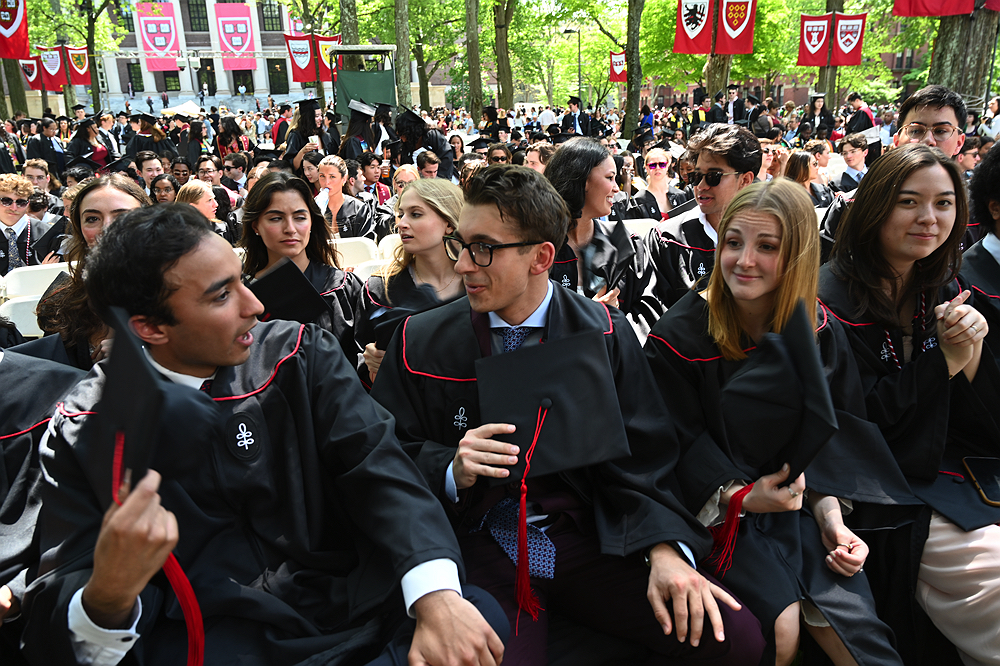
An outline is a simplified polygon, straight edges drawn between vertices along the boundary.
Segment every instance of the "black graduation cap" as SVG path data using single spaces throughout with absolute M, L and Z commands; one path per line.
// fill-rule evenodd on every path
M 116 114 L 115 118 L 123 117 L 123 116 L 127 118 L 128 116 L 127 112 L 125 110 L 121 110 Z
M 730 83 L 727 87 L 727 90 L 739 90 L 740 87 L 739 84 L 734 83 Z
M 582 100 L 577 96 L 570 96 L 567 102 L 567 105 L 572 104 L 577 105 L 578 107 L 582 105 Z
M 134 122 L 143 121 L 151 125 L 156 124 L 156 118 L 148 113 L 134 113 L 129 119 Z
M 412 110 L 403 106 L 399 107 L 405 109 L 403 113 L 397 116 L 397 123 L 400 117 L 404 118 L 406 122 L 415 123 L 417 122 L 426 124 L 426 121 L 418 114 Z
M 284 258 L 249 285 L 249 289 L 254 293 L 264 306 L 265 312 L 258 317 L 262 321 L 280 319 L 308 323 L 313 321 L 324 312 L 329 310 L 327 303 L 301 270 L 291 260 Z
M 638 146 L 648 141 L 652 141 L 655 137 L 651 128 L 646 127 L 645 129 L 641 128 L 633 138 L 633 142 Z
M 721 400 L 727 435 L 747 464 L 766 474 L 778 471 L 785 462 L 791 467 L 785 486 L 791 484 L 805 469 L 820 450 L 838 429 L 838 423 L 810 321 L 806 313 L 805 304 L 800 300 L 781 333 L 766 333 L 746 362 L 730 379 L 722 391 Z
M 480 136 L 466 144 L 466 148 L 472 149 L 474 151 L 479 150 L 483 150 L 487 149 L 491 142 L 487 137 Z
M 90 168 L 94 173 L 103 168 L 99 163 L 85 156 L 77 156 L 69 161 L 66 166 L 67 169 L 77 166 L 84 166 Z
M 125 156 L 109 164 L 104 168 L 104 172 L 109 174 L 119 172 L 123 173 L 127 172 L 129 165 L 134 161 L 132 157 Z
M 74 123 L 74 127 L 76 131 L 79 131 L 93 125 L 95 125 L 100 116 L 96 115 L 92 115 L 79 120 Z
M 128 324 L 128 314 L 122 308 L 112 307 L 103 317 L 115 331 L 114 347 L 105 368 L 107 378 L 103 387 L 101 397 L 96 407 L 95 426 L 100 450 L 115 451 L 122 446 L 121 480 L 129 479 L 130 487 L 135 487 L 148 470 L 159 428 L 159 418 L 164 399 L 160 376 L 146 358 L 139 340 Z
M 555 135 L 551 138 L 553 145 L 559 145 L 575 137 L 579 136 L 579 135 L 561 132 L 561 133 Z
M 55 118 L 56 123 L 63 121 L 72 122 L 70 121 L 74 120 L 64 115 L 60 115 Z
M 77 110 L 81 110 L 86 108 L 87 107 L 83 104 L 78 103 L 72 106 L 71 109 L 75 111 Z
M 758 97 L 752 94 L 748 94 L 747 99 L 748 101 L 754 104 L 758 104 L 760 101 Z
M 352 112 L 356 112 L 365 116 L 372 117 L 376 114 L 376 108 L 366 103 L 361 99 L 357 100 L 351 100 L 348 105 Z
M 671 104 L 671 108 L 679 110 L 683 108 L 683 105 L 679 102 L 674 102 Z
M 714 100 L 718 101 L 719 100 L 723 99 L 725 96 L 725 91 L 721 90 L 719 90 L 714 96 Z
M 510 468 L 509 478 L 491 480 L 491 485 L 502 485 L 523 479 L 527 456 L 542 412 L 544 416 L 530 463 L 529 479 L 630 456 L 630 451 L 610 365 L 603 332 L 595 330 L 522 348 L 517 351 L 478 359 L 475 364 L 482 423 L 508 423 L 517 426 L 514 433 L 495 438 L 519 446 L 518 463 Z M 601 414 L 587 419 L 580 397 L 581 389 L 587 392 L 586 404 L 601 406 Z
M 184 123 L 189 123 L 191 119 L 187 116 L 182 114 L 175 114 L 173 117 L 174 120 L 177 121 Z

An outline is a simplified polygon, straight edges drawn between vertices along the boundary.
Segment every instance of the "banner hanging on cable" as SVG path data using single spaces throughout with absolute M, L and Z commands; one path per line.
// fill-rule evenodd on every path
M 73 85 L 91 85 L 91 78 L 89 68 L 89 57 L 86 46 L 80 47 L 74 47 L 66 46 L 66 57 L 70 67 L 70 83 Z
M 223 70 L 254 70 L 257 66 L 253 45 L 252 23 L 249 5 L 234 3 L 216 3 L 214 6 L 219 39 L 222 48 Z
M 835 18 L 833 50 L 830 62 L 830 66 L 856 66 L 861 64 L 863 40 L 867 13 L 852 15 L 836 13 Z
M 291 65 L 292 81 L 300 83 L 316 82 L 316 73 L 312 40 L 311 36 L 307 35 L 293 36 L 295 35 L 283 34 L 289 55 Z
M 609 82 L 627 82 L 626 61 L 625 52 L 618 53 L 610 52 L 610 69 Z
M 34 45 L 34 48 L 39 51 L 39 59 L 41 66 L 41 74 L 46 91 L 60 91 L 63 86 L 67 85 L 67 80 L 64 62 L 63 61 L 63 51 L 62 47 L 46 47 Z
M 753 52 L 753 41 L 756 7 L 756 0 L 722 0 L 720 15 L 721 24 L 716 31 L 716 43 L 715 54 L 749 54 Z
M 679 0 L 673 52 L 688 54 L 711 54 L 712 30 L 712 19 L 714 7 L 714 0 Z
M 41 76 L 40 74 L 41 68 L 39 60 L 37 56 L 33 56 L 27 59 L 19 59 L 18 62 L 24 76 L 28 85 L 31 90 L 41 90 Z
M 26 6 L 26 0 L 1 0 L 0 5 L 0 54 L 0 59 L 25 59 L 30 58 Z
M 828 65 L 830 29 L 832 13 L 821 15 L 800 15 L 800 41 L 797 65 L 811 67 L 815 66 L 822 67 Z
M 340 34 L 331 36 L 314 36 L 317 43 L 317 49 L 320 60 L 320 79 L 324 82 L 336 81 L 336 70 L 342 65 L 342 56 L 338 57 L 332 72 L 330 66 L 330 50 L 333 46 L 342 44 L 342 36 Z
M 137 32 L 146 56 L 145 67 L 147 71 L 179 71 L 176 60 L 179 47 L 177 35 L 177 23 L 175 19 L 173 5 L 168 3 L 137 3 L 136 8 L 138 20 Z

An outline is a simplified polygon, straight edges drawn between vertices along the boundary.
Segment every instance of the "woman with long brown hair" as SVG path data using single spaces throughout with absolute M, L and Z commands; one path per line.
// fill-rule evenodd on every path
M 158 155 L 173 158 L 178 156 L 177 149 L 158 125 L 154 116 L 144 113 L 140 113 L 132 116 L 130 120 L 133 129 L 136 133 L 130 140 L 125 151 L 125 155 L 134 159 L 138 153 L 146 150 L 154 152 Z

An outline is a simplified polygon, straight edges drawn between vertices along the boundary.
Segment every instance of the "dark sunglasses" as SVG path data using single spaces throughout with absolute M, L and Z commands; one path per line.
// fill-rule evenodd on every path
M 495 156 L 490 158 L 490 161 L 494 163 L 505 163 L 508 161 L 507 160 L 506 156 Z
M 665 162 L 651 162 L 646 165 L 648 169 L 666 169 L 669 163 Z
M 718 186 L 724 176 L 733 175 L 739 175 L 739 172 L 731 172 L 711 171 L 705 174 L 698 171 L 692 171 L 688 176 L 688 181 L 692 186 L 696 186 L 704 179 L 707 186 L 712 187 Z
M 6 207 L 15 206 L 18 208 L 22 208 L 27 206 L 29 202 L 27 199 L 15 199 L 8 197 L 2 197 L 0 200 L 0 204 Z

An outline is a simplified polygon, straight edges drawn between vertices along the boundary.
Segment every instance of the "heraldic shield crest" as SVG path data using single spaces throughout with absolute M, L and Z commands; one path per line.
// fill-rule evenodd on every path
M 140 16 L 139 20 L 145 43 L 148 48 L 159 56 L 163 56 L 172 51 L 176 51 L 176 26 L 173 16 Z
M 847 19 L 839 21 L 837 35 L 838 42 L 840 47 L 844 53 L 849 53 L 856 47 L 860 40 L 863 23 L 862 19 Z
M 22 24 L 25 19 L 26 4 L 26 0 L 0 0 L 0 36 L 9 39 L 20 29 Z
M 292 58 L 299 69 L 304 69 L 310 62 L 312 57 L 311 50 L 311 44 L 309 39 L 297 39 L 295 40 L 289 40 L 289 50 Z
M 242 53 L 246 50 L 250 43 L 250 30 L 251 26 L 249 18 L 241 17 L 218 17 L 220 39 L 223 43 L 224 50 L 228 50 L 238 54 Z
M 709 0 L 682 0 L 682 8 L 683 26 L 686 33 L 690 39 L 696 38 L 702 31 L 708 23 L 709 17 L 708 13 L 709 7 Z
M 813 21 L 804 21 L 805 44 L 810 53 L 815 54 L 819 49 L 827 44 L 827 34 L 829 23 L 828 19 Z
M 750 23 L 752 15 L 752 0 L 724 0 L 722 9 L 723 15 L 723 23 L 726 31 L 730 37 L 735 39 L 741 35 Z
M 33 83 L 38 75 L 38 63 L 34 60 L 19 60 L 20 66 L 28 82 Z

